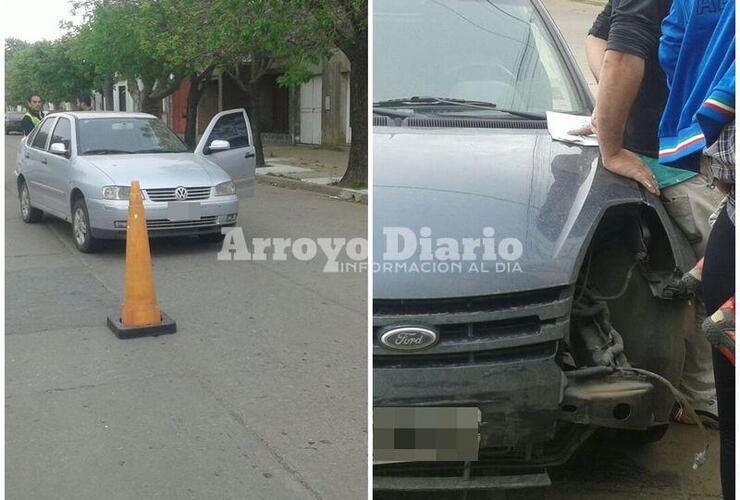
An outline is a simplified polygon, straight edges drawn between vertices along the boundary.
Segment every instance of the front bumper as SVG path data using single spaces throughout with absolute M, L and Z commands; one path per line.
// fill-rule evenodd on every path
M 656 386 L 643 376 L 624 373 L 564 372 L 558 358 L 559 344 L 569 337 L 571 290 L 561 289 L 531 297 L 511 297 L 471 306 L 449 302 L 441 304 L 448 313 L 434 312 L 440 303 L 418 304 L 404 300 L 401 305 L 375 307 L 373 394 L 375 407 L 442 406 L 477 406 L 481 411 L 479 461 L 470 463 L 454 462 L 414 462 L 374 465 L 374 488 L 386 490 L 428 490 L 524 487 L 543 484 L 546 468 L 564 463 L 585 439 L 598 427 L 641 430 L 668 422 L 672 398 L 667 388 Z M 434 347 L 414 353 L 397 354 L 384 349 L 378 341 L 379 333 L 393 324 L 423 324 L 439 329 L 440 340 Z
M 158 202 L 144 201 L 144 206 L 149 238 L 219 233 L 222 226 L 233 226 L 236 222 L 239 202 L 237 196 L 224 196 L 197 202 L 201 208 L 201 215 L 200 219 L 186 221 L 169 221 L 168 216 L 167 202 Z M 94 237 L 104 239 L 123 239 L 126 233 L 125 222 L 128 217 L 128 200 L 110 200 L 91 199 L 86 200 L 92 233 Z

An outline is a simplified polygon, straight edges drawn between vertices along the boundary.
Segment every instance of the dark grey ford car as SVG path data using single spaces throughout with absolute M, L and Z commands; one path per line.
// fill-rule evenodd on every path
M 374 485 L 375 489 L 430 490 L 540 486 L 549 484 L 547 467 L 562 463 L 598 428 L 614 428 L 626 438 L 646 442 L 658 440 L 668 427 L 672 398 L 668 388 L 640 369 L 659 374 L 675 384 L 683 367 L 685 331 L 693 325 L 693 303 L 681 290 L 679 277 L 694 264 L 690 245 L 669 219 L 659 201 L 633 182 L 605 171 L 597 150 L 553 141 L 547 131 L 546 110 L 585 115 L 592 111 L 593 99 L 566 45 L 539 0 L 376 0 L 374 8 L 374 274 L 373 382 L 374 414 Z

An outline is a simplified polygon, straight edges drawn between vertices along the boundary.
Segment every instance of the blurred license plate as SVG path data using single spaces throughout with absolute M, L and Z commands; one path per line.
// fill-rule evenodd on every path
M 192 202 L 169 202 L 167 209 L 167 218 L 171 221 L 200 220 L 201 216 L 201 204 Z
M 420 461 L 477 461 L 480 438 L 479 429 L 481 418 L 480 410 L 474 407 L 376 407 L 374 411 L 373 427 L 374 449 L 373 463 Z

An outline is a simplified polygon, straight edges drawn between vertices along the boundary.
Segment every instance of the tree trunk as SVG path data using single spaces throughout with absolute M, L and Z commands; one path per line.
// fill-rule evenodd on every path
M 104 87 L 104 111 L 114 111 L 114 82 L 113 75 L 109 74 L 105 76 Z
M 357 34 L 357 40 L 355 45 L 352 49 L 345 52 L 351 64 L 350 83 L 350 112 L 351 144 L 348 164 L 346 172 L 338 184 L 341 186 L 354 188 L 367 187 L 368 183 L 368 151 L 367 147 L 368 135 L 368 116 L 367 112 L 368 100 L 367 77 L 368 73 L 367 50 L 367 31 L 365 30 Z
M 143 89 L 139 88 L 139 83 L 137 79 L 129 79 L 126 86 L 127 88 L 127 92 L 131 95 L 135 108 L 127 111 L 143 111 L 143 97 L 149 93 L 150 86 L 148 86 L 146 82 L 142 80 Z
M 247 102 L 248 108 L 247 110 L 252 131 L 255 150 L 255 156 L 256 166 L 259 167 L 265 166 L 264 152 L 261 134 L 261 118 L 258 107 L 253 105 L 256 100 L 255 92 L 256 88 L 256 85 L 249 85 L 247 93 Z
M 184 136 L 185 143 L 192 149 L 194 150 L 196 143 L 196 137 L 197 115 L 198 105 L 202 94 L 202 90 L 199 84 L 199 79 L 197 75 L 192 75 L 189 80 L 190 81 L 186 112 L 186 126 Z
M 141 96 L 140 101 L 141 112 L 151 114 L 160 118 L 162 113 L 162 100 L 157 98 L 151 98 L 149 93 L 142 92 Z
M 250 83 L 245 83 L 239 79 L 239 75 L 228 72 L 229 76 L 245 95 L 245 99 L 247 104 L 247 111 L 249 118 L 252 131 L 255 150 L 255 158 L 256 166 L 260 167 L 265 165 L 264 154 L 261 133 L 261 118 L 258 106 L 253 105 L 258 97 L 256 95 L 259 84 L 264 75 L 262 74 L 255 79 L 250 77 Z
M 200 100 L 211 78 L 216 65 L 211 65 L 199 74 L 193 75 L 189 78 L 189 90 L 186 111 L 186 126 L 184 139 L 186 143 L 190 148 L 194 149 L 196 145 L 197 112 Z

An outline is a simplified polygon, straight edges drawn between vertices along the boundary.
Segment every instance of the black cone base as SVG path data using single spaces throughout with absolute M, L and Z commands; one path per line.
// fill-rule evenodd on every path
M 121 322 L 119 313 L 107 317 L 107 325 L 112 332 L 120 339 L 124 339 L 149 336 L 157 336 L 167 334 L 171 334 L 176 332 L 176 322 L 169 317 L 163 312 L 161 312 L 161 322 L 159 325 L 143 326 L 124 326 Z

